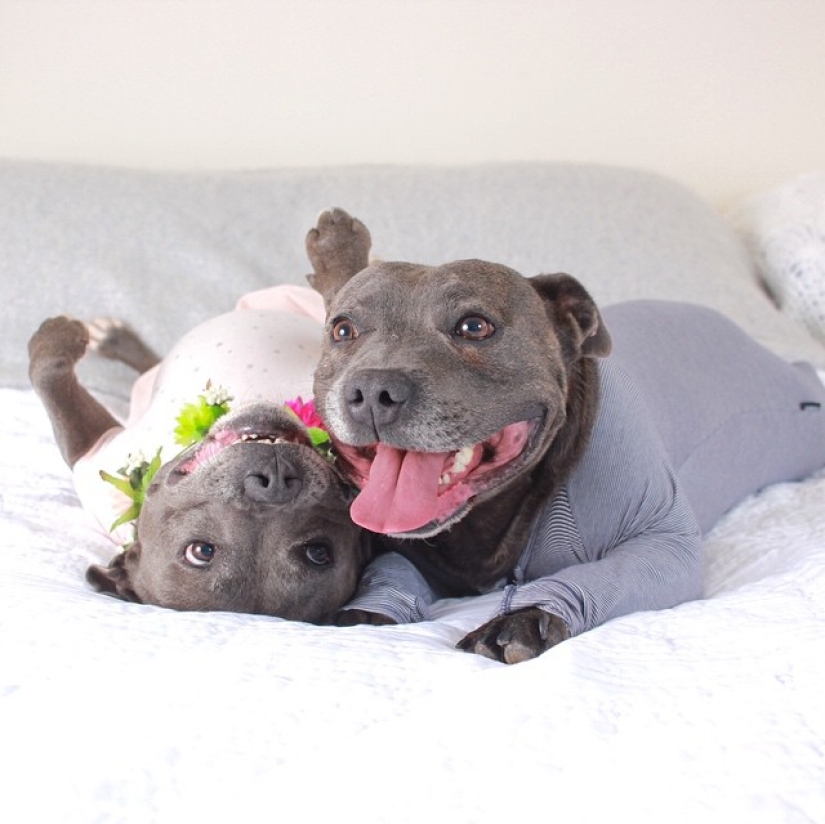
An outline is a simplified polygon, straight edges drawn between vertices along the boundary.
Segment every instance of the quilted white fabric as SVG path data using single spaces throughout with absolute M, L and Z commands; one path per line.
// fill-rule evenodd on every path
M 731 218 L 752 253 L 762 279 L 781 309 L 804 326 L 820 342 L 825 343 L 825 172 L 814 172 L 797 178 L 745 201 L 733 210 Z
M 825 475 L 768 489 L 727 516 L 707 541 L 706 598 L 666 612 L 630 615 L 563 644 L 533 662 L 508 667 L 453 650 L 463 633 L 485 619 L 497 596 L 440 603 L 434 622 L 400 627 L 321 628 L 259 616 L 181 613 L 121 602 L 90 592 L 82 578 L 88 563 L 107 561 L 112 548 L 79 507 L 40 404 L 29 390 L 1 389 L 4 424 L 0 436 L 3 552 L 0 567 L 0 751 L 3 763 L 0 820 L 11 822 L 159 822 L 263 820 L 397 822 L 601 821 L 623 816 L 638 822 L 825 822 Z

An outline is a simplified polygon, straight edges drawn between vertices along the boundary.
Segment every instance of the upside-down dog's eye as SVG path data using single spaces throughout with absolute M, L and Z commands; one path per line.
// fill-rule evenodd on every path
M 304 553 L 307 560 L 312 564 L 316 566 L 327 566 L 332 560 L 332 555 L 331 548 L 326 543 L 318 542 L 314 542 L 304 545 Z
M 454 331 L 454 335 L 471 341 L 481 341 L 489 338 L 495 333 L 496 329 L 493 323 L 486 318 L 480 315 L 467 315 L 460 320 L 456 326 Z
M 359 335 L 358 330 L 353 321 L 346 317 L 339 317 L 333 321 L 331 332 L 331 338 L 334 343 L 340 343 L 355 340 Z
M 199 567 L 203 567 L 207 566 L 213 561 L 216 551 L 214 545 L 201 541 L 196 541 L 187 545 L 184 554 L 185 561 L 192 566 Z

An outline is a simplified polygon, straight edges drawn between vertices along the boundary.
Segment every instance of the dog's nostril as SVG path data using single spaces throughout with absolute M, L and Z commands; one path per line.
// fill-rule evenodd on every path
M 254 498 L 258 498 L 268 490 L 271 484 L 271 480 L 266 474 L 251 473 L 244 478 L 244 488 L 247 494 Z
M 353 421 L 359 424 L 373 427 L 386 426 L 395 422 L 410 402 L 414 394 L 414 385 L 412 379 L 403 373 L 393 370 L 363 370 L 346 388 L 345 398 L 347 411 Z
M 295 498 L 300 494 L 303 484 L 302 474 L 298 468 L 285 461 L 277 461 L 266 471 L 251 471 L 243 479 L 243 493 L 251 500 L 262 503 L 283 503 Z

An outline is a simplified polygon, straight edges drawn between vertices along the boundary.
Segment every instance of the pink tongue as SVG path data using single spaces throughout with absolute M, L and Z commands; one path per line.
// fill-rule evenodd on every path
M 383 444 L 378 444 L 375 458 L 372 463 L 367 481 L 351 507 L 350 514 L 356 524 L 377 533 L 401 533 L 418 529 L 435 519 L 437 510 L 437 492 L 447 453 L 430 453 L 408 452 Z

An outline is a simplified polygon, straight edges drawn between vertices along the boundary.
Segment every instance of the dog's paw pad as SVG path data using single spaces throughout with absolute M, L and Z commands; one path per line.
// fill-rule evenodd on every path
M 306 239 L 306 248 L 316 274 L 333 274 L 348 277 L 356 273 L 368 265 L 371 242 L 369 231 L 361 221 L 351 216 L 344 210 L 336 207 L 322 211 L 316 222 L 316 226 L 308 232 Z
M 89 337 L 89 349 L 93 351 L 99 351 L 103 348 L 116 342 L 127 329 L 132 334 L 134 334 L 124 322 L 115 318 L 96 318 L 85 323 Z

